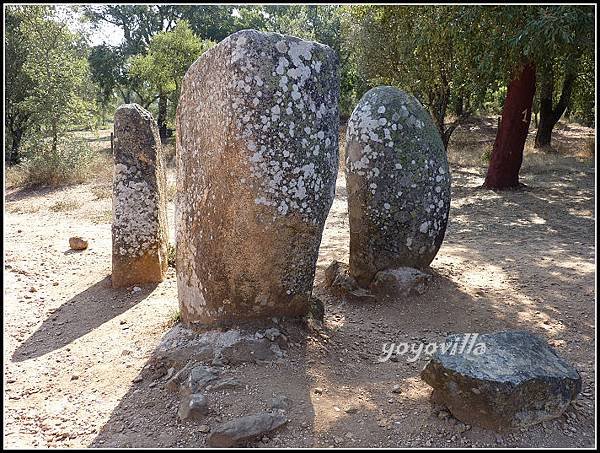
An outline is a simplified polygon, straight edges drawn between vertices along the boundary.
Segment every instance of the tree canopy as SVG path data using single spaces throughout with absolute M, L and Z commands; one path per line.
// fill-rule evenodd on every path
M 133 5 L 95 5 L 63 7 L 82 14 L 93 32 L 106 23 L 122 29 L 124 39 L 117 45 L 89 45 L 85 36 L 68 28 L 68 20 L 59 17 L 54 7 L 39 5 L 10 6 L 6 8 L 5 26 L 6 86 L 5 95 L 8 160 L 18 162 L 18 150 L 24 138 L 33 133 L 57 137 L 67 127 L 81 122 L 93 113 L 107 119 L 118 102 L 137 102 L 157 115 L 163 137 L 177 104 L 179 85 L 188 66 L 203 52 L 232 33 L 249 28 L 292 35 L 326 44 L 338 52 L 341 68 L 341 115 L 348 116 L 360 98 L 369 88 L 381 84 L 393 85 L 413 93 L 428 108 L 447 146 L 455 129 L 470 116 L 487 108 L 499 114 L 509 82 L 528 61 L 535 66 L 537 82 L 534 110 L 540 114 L 540 131 L 549 128 L 565 113 L 592 126 L 595 113 L 595 74 L 594 11 L 593 6 L 571 5 L 199 5 L 137 4 Z

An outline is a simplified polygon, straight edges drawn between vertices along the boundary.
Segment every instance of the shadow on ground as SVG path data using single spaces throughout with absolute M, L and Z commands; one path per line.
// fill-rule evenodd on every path
M 82 337 L 106 322 L 118 316 L 144 300 L 153 290 L 157 285 L 143 285 L 138 293 L 131 294 L 125 289 L 114 289 L 111 285 L 111 277 L 107 276 L 67 301 L 47 318 L 36 331 L 15 350 L 11 360 L 18 362 L 42 356 L 48 353 L 61 348 Z

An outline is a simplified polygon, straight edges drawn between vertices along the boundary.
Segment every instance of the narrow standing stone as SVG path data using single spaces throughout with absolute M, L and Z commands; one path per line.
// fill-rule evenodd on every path
M 298 316 L 306 314 L 309 309 L 317 257 L 324 224 L 334 196 L 338 162 L 339 90 L 338 60 L 334 51 L 327 46 L 280 34 L 243 30 L 230 36 L 200 57 L 189 69 L 183 81 L 177 116 L 177 172 L 178 186 L 176 219 L 178 295 L 183 322 L 221 323 L 276 316 Z
M 112 287 L 123 287 L 142 283 L 159 282 L 165 279 L 167 268 L 167 252 L 168 236 L 166 212 L 166 180 L 165 169 L 158 129 L 150 113 L 136 104 L 124 104 L 115 111 L 114 132 L 113 221 L 112 228 Z
M 442 140 L 431 118 L 417 99 L 392 86 L 381 86 L 369 90 L 358 103 L 348 122 L 346 144 L 346 174 L 348 197 L 350 233 L 350 275 L 356 279 L 360 286 L 367 287 L 378 271 L 403 267 L 424 268 L 430 264 L 442 244 L 447 224 L 450 204 L 450 179 L 448 163 Z

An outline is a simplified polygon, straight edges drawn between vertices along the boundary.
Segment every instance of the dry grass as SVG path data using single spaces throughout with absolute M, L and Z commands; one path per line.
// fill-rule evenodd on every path
M 167 141 L 167 143 L 163 144 L 162 147 L 165 160 L 167 167 L 175 167 L 176 163 L 176 152 L 175 143 L 171 141 Z
M 176 182 L 177 181 L 169 180 L 167 182 L 167 200 L 170 202 L 174 202 L 175 200 L 176 195 L 177 191 Z
M 6 203 L 6 212 L 24 214 L 31 214 L 39 212 L 42 206 L 38 204 L 31 204 L 19 205 L 14 202 L 12 203 Z
M 112 209 L 105 209 L 96 214 L 91 220 L 92 222 L 96 224 L 100 224 L 111 223 L 112 221 Z
M 344 124 L 340 126 L 339 133 L 339 168 L 342 172 L 343 171 L 345 164 L 345 159 L 346 157 L 345 152 L 346 132 L 347 126 L 348 125 Z
M 87 182 L 93 180 L 106 181 L 112 179 L 112 155 L 110 151 L 110 136 L 112 127 L 96 131 L 71 131 L 60 145 L 58 152 L 50 152 L 48 141 L 28 142 L 21 151 L 27 156 L 19 165 L 8 167 L 5 173 L 5 188 L 30 187 L 54 187 Z
M 533 148 L 536 129 L 531 129 L 525 146 L 523 163 L 521 171 L 539 174 L 557 171 L 568 171 L 583 160 L 594 158 L 595 147 L 594 130 L 575 124 L 559 123 L 553 133 L 552 148 L 543 150 Z M 448 159 L 451 166 L 476 168 L 485 173 L 495 138 L 497 127 L 497 117 L 488 117 L 484 118 L 478 118 L 458 128 L 452 136 L 448 150 Z
M 70 212 L 75 210 L 82 206 L 82 203 L 78 202 L 74 200 L 60 200 L 55 203 L 48 208 L 54 212 Z
M 110 198 L 112 197 L 112 187 L 111 185 L 103 184 L 99 184 L 92 187 L 91 191 L 95 197 L 96 200 L 100 200 Z

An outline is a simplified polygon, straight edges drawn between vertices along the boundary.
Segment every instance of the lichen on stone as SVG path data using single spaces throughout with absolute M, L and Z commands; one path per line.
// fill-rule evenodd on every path
M 398 266 L 424 267 L 430 263 L 443 240 L 450 203 L 450 178 L 445 150 L 438 132 L 429 115 L 414 97 L 392 87 L 377 87 L 366 93 L 354 110 L 348 122 L 346 141 L 347 150 L 345 163 L 349 198 L 351 237 L 351 270 L 372 275 L 384 265 L 397 262 Z M 363 235 L 372 235 L 368 241 L 352 234 L 353 227 Z M 355 249 L 369 249 L 353 252 L 353 243 Z

